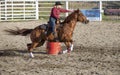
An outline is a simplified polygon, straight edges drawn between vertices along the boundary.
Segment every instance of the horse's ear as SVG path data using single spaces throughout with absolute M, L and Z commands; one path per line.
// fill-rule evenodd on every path
M 77 11 L 80 11 L 78 7 Z
M 79 13 L 81 11 L 78 9 L 74 12 Z

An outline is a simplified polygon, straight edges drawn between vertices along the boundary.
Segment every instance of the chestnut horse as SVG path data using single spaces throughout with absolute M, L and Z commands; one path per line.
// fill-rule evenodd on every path
M 73 32 L 77 22 L 80 22 L 85 24 L 89 23 L 89 19 L 88 21 L 87 19 L 79 9 L 77 10 L 76 10 L 70 14 L 70 15 L 66 17 L 64 21 L 63 21 L 61 25 L 55 25 L 58 26 L 56 29 L 59 41 L 62 42 L 64 42 L 65 46 L 66 44 L 67 50 L 63 51 L 63 53 L 68 52 L 68 53 L 73 50 L 73 42 L 72 38 Z M 34 29 L 25 29 L 19 30 L 18 34 L 26 35 L 26 34 L 30 33 L 30 37 L 32 42 L 33 43 L 27 44 L 28 50 L 30 52 L 30 56 L 33 57 L 34 57 L 33 53 L 32 52 L 34 48 L 41 46 L 46 42 L 44 41 L 54 41 L 54 36 L 51 32 L 49 35 L 49 30 L 46 35 L 46 31 L 45 29 L 47 28 L 43 28 L 40 26 L 44 26 L 46 25 L 41 25 L 39 26 L 38 26 Z

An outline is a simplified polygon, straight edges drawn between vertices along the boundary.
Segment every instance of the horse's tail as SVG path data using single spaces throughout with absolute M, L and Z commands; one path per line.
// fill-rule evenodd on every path
M 4 31 L 11 33 L 9 34 L 13 35 L 19 35 L 26 36 L 26 35 L 31 33 L 33 29 L 27 29 L 23 28 L 25 29 L 18 29 L 16 30 L 10 29 Z

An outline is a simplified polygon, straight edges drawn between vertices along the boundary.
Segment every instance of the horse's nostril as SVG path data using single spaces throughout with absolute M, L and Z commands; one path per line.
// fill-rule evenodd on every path
M 83 22 L 86 24 L 89 23 L 89 20 L 87 20 Z
M 89 22 L 89 20 L 87 20 L 83 23 L 88 24 Z
M 89 23 L 89 20 L 87 20 L 87 23 Z

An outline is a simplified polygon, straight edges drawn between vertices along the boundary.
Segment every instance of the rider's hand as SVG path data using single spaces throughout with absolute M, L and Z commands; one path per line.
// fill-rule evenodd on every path
M 69 9 L 70 12 L 74 12 L 74 10 L 73 9 Z

